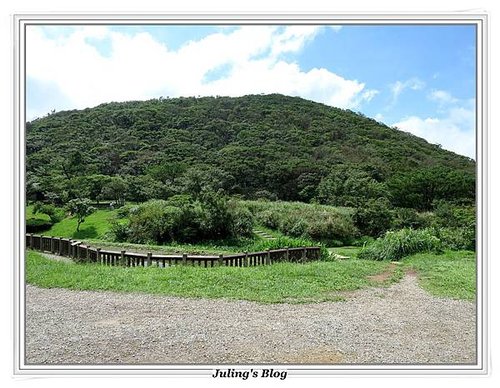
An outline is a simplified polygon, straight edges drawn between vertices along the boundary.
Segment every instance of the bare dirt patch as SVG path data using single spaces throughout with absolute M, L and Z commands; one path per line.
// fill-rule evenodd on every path
M 388 267 L 384 272 L 374 275 L 367 276 L 367 279 L 374 283 L 382 284 L 387 282 L 393 275 L 395 271 L 398 266 L 398 264 L 391 262 Z

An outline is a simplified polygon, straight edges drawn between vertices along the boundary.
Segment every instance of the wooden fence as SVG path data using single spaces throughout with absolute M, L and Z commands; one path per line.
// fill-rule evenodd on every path
M 64 238 L 30 234 L 26 234 L 26 247 L 31 249 L 71 258 L 77 262 L 90 262 L 113 266 L 117 265 L 134 267 L 139 266 L 146 266 L 167 267 L 177 265 L 191 265 L 205 267 L 225 266 L 242 267 L 265 265 L 283 261 L 292 262 L 304 262 L 320 259 L 320 247 L 289 248 L 248 253 L 249 252 L 228 255 L 208 256 L 190 255 L 186 254 L 168 255 L 155 254 L 151 252 L 145 253 L 137 253 L 122 251 L 112 251 L 84 245 L 80 241 Z

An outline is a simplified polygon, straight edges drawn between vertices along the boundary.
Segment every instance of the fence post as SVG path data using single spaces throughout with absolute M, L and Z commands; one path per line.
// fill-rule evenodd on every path
M 75 246 L 76 251 L 77 261 L 80 262 L 80 257 L 81 259 L 80 252 L 80 244 L 82 243 L 77 243 Z
M 68 253 L 67 257 L 73 258 L 71 257 L 73 257 L 72 250 L 72 240 L 70 237 L 68 240 Z
M 263 264 L 270 264 L 271 258 L 271 254 L 270 249 L 267 249 L 266 262 Z
M 30 248 L 33 248 L 33 233 L 30 233 L 30 240 L 29 238 L 30 244 Z
M 125 261 L 125 252 L 126 252 L 125 250 L 121 250 L 120 263 L 120 265 L 125 266 L 126 266 Z
M 185 253 L 183 253 L 182 258 L 182 265 L 186 266 L 187 264 L 187 254 Z
M 306 250 L 307 251 L 306 247 L 303 247 L 302 254 L 302 261 L 306 261 L 306 256 L 307 258 L 306 254 Z
M 88 244 L 86 247 L 86 262 L 89 262 L 89 250 L 90 246 Z
M 286 262 L 290 261 L 290 256 L 289 247 L 286 247 L 285 257 L 285 261 L 288 261 Z
M 248 267 L 248 251 L 245 251 L 244 254 L 244 258 L 243 267 Z
M 63 238 L 61 237 L 59 237 L 59 256 L 62 256 L 63 244 Z
M 152 254 L 153 253 L 149 252 L 147 254 L 147 267 L 150 267 L 152 264 Z
M 96 250 L 97 254 L 97 259 L 96 259 L 99 264 L 101 263 L 101 252 L 100 254 L 101 248 L 97 248 Z
M 223 254 L 220 254 L 219 257 L 218 262 L 218 266 L 222 266 L 223 264 Z
M 39 250 L 43 252 L 44 251 L 43 246 L 43 235 L 40 235 L 40 245 Z
M 50 239 L 50 250 L 53 255 L 54 252 L 54 236 L 51 236 Z

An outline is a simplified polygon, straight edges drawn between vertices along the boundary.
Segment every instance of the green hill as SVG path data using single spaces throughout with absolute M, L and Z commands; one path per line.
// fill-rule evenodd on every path
M 339 109 L 299 98 L 274 94 L 270 95 L 253 95 L 235 98 L 219 97 L 161 99 L 103 104 L 94 108 L 54 113 L 26 124 L 27 192 L 29 199 L 50 199 L 56 202 L 84 194 L 94 199 L 123 197 L 130 200 L 141 201 L 151 198 L 167 197 L 197 186 L 210 185 L 247 198 L 267 197 L 285 200 L 314 201 L 340 206 L 355 206 L 369 199 L 385 197 L 396 206 L 426 209 L 432 207 L 432 201 L 442 199 L 459 202 L 473 202 L 475 189 L 475 161 L 445 150 L 424 140 L 348 110 Z

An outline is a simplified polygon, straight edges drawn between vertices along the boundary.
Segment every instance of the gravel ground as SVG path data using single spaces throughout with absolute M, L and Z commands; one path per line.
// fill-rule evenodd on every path
M 407 275 L 401 282 L 388 288 L 374 288 L 346 293 L 347 301 L 297 305 L 283 304 L 266 305 L 244 301 L 194 299 L 127 293 L 76 291 L 61 289 L 43 289 L 28 285 L 26 296 L 26 362 L 30 364 L 278 364 L 405 364 L 475 364 L 475 303 L 434 297 L 419 288 L 415 275 Z

